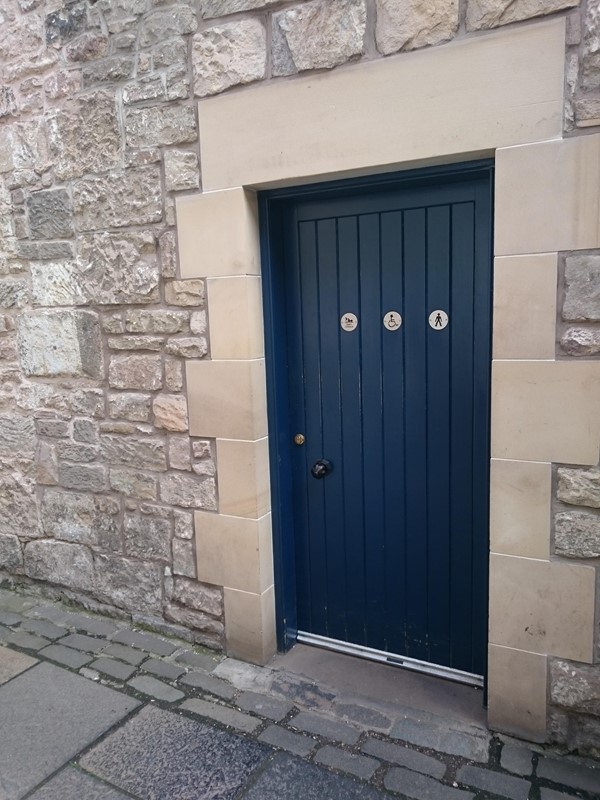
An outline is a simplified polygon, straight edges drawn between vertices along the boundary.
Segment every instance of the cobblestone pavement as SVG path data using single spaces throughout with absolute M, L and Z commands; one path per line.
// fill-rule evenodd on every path
M 334 690 L 282 669 L 260 668 L 201 650 L 179 640 L 132 628 L 127 622 L 79 611 L 62 604 L 0 589 L 0 800 L 123 800 L 127 798 L 163 800 L 374 800 L 401 796 L 421 800 L 482 800 L 489 797 L 516 800 L 560 800 L 565 797 L 595 800 L 600 797 L 600 762 L 562 755 L 549 749 L 490 734 L 482 728 L 396 705 L 338 696 Z

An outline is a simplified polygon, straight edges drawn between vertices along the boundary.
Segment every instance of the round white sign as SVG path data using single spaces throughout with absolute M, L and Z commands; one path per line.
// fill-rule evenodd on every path
M 441 330 L 445 328 L 448 324 L 449 318 L 446 312 L 442 310 L 434 310 L 429 317 L 429 326 L 435 330 Z
M 349 332 L 353 331 L 357 328 L 358 324 L 358 319 L 356 315 L 352 313 L 346 313 L 341 316 L 340 322 L 341 328 L 345 331 Z
M 386 329 L 392 331 L 396 331 L 401 327 L 402 323 L 402 318 L 400 314 L 396 311 L 389 311 L 384 315 L 383 319 L 383 323 Z

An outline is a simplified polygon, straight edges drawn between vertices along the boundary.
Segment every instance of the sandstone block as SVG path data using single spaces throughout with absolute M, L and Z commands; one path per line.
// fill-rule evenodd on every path
M 212 449 L 211 442 L 207 440 L 196 440 L 192 442 L 192 449 L 194 457 L 200 459 L 212 458 Z
M 135 470 L 117 467 L 110 467 L 109 480 L 110 488 L 117 492 L 136 499 L 153 501 L 157 499 L 157 482 L 155 476 Z
M 20 258 L 36 261 L 49 261 L 68 260 L 74 257 L 74 248 L 71 242 L 57 242 L 19 241 L 17 247 L 17 253 Z
M 595 558 L 600 557 L 600 515 L 582 511 L 568 511 L 557 513 L 555 517 L 555 554 L 575 558 Z
M 21 367 L 26 375 L 45 376 L 77 376 L 102 377 L 103 365 L 100 328 L 98 315 L 88 311 L 61 310 L 32 312 L 17 317 L 17 337 Z
M 171 468 L 180 470 L 191 471 L 190 441 L 188 436 L 170 436 L 168 442 L 168 448 L 169 464 Z
M 49 147 L 53 157 L 55 174 L 60 179 L 67 179 L 80 176 L 86 173 L 95 173 L 104 172 L 114 167 L 119 163 L 121 155 L 121 146 L 114 93 L 106 90 L 99 90 L 82 96 L 76 102 L 50 112 L 47 116 Z
M 68 261 L 54 262 L 30 262 L 31 282 L 31 296 L 32 304 L 36 306 L 54 307 L 59 306 L 77 306 L 86 304 L 86 298 L 81 283 L 81 276 L 79 264 L 74 261 Z
M 174 338 L 168 340 L 165 349 L 168 354 L 185 358 L 203 358 L 208 352 L 208 344 L 205 337 L 192 337 L 188 338 Z
M 26 281 L 9 279 L 0 279 L 0 308 L 21 308 L 28 304 L 29 300 L 29 290 Z
M 147 394 L 133 393 L 108 394 L 108 413 L 109 417 L 119 419 L 124 419 L 132 421 L 144 422 L 149 421 L 151 405 L 151 396 Z
M 561 348 L 568 354 L 574 356 L 593 356 L 600 353 L 600 328 L 594 328 L 590 329 L 582 328 L 568 328 L 561 338 Z
M 152 49 L 153 64 L 155 69 L 162 67 L 167 67 L 176 64 L 183 64 L 187 62 L 187 44 L 185 39 L 181 36 L 177 36 L 162 42 Z
M 76 441 L 94 444 L 98 441 L 98 437 L 97 424 L 91 420 L 77 419 L 73 423 L 73 438 Z
M 41 540 L 27 543 L 24 550 L 24 568 L 27 575 L 32 578 L 62 585 L 67 586 L 71 589 L 92 590 L 94 585 L 94 569 L 91 551 L 85 546 L 66 542 Z
M 558 468 L 558 483 L 557 496 L 562 502 L 575 505 L 581 505 L 600 509 L 600 469 L 595 467 L 589 470 L 562 468 Z
M 191 513 L 178 510 L 174 510 L 174 535 L 181 539 L 189 540 L 193 539 L 194 526 L 193 525 L 193 516 Z
M 168 304 L 179 306 L 196 306 L 203 307 L 205 303 L 205 288 L 204 281 L 200 280 L 181 280 L 169 282 L 165 284 L 165 299 Z
M 597 666 L 552 659 L 550 665 L 550 699 L 553 704 L 568 710 L 596 716 L 600 716 L 600 673 Z
M 42 171 L 46 169 L 52 165 L 48 141 L 48 129 L 44 119 L 37 118 L 20 123 L 15 123 L 9 126 L 4 125 L 3 134 L 0 138 L 0 173 L 8 172 L 12 170 L 24 171 L 36 169 Z M 33 175 L 33 181 L 38 180 Z
M 88 31 L 70 42 L 64 49 L 64 54 L 67 61 L 76 63 L 89 61 L 103 57 L 108 52 L 109 41 L 107 36 L 95 31 Z
M 65 438 L 69 436 L 70 427 L 68 419 L 63 419 L 51 417 L 49 418 L 43 417 L 36 419 L 35 425 L 37 434 L 41 436 L 46 436 L 56 438 Z
M 51 45 L 60 46 L 75 37 L 86 28 L 87 23 L 86 4 L 83 2 L 72 4 L 65 4 L 57 10 L 47 15 L 45 19 L 45 26 L 46 42 Z
M 158 145 L 170 145 L 196 141 L 197 135 L 196 119 L 194 108 L 190 106 L 155 106 L 129 110 L 126 115 L 125 124 L 126 143 L 129 147 L 146 147 Z
M 23 557 L 20 542 L 17 536 L 9 534 L 4 534 L 0 536 L 0 569 L 5 569 L 9 571 L 13 571 L 21 568 L 23 564 Z
M 171 522 L 167 519 L 150 516 L 141 517 L 133 515 L 126 515 L 123 534 L 126 555 L 146 559 L 156 559 L 171 562 Z
M 107 487 L 107 479 L 106 468 L 101 465 L 77 464 L 71 464 L 59 463 L 59 483 L 66 488 L 95 492 L 104 491 Z
M 181 332 L 187 328 L 189 316 L 188 312 L 171 310 L 144 310 L 132 309 L 126 312 L 125 319 L 125 327 L 128 332 L 137 333 L 171 334 Z
M 140 38 L 140 47 L 146 47 L 177 35 L 192 33 L 197 30 L 197 20 L 194 12 L 190 7 L 183 5 L 177 5 L 164 10 L 158 10 L 145 17 Z
M 121 233 L 93 233 L 80 236 L 78 242 L 81 263 L 78 279 L 86 301 L 101 305 L 140 304 L 157 302 L 159 295 L 158 285 L 159 273 L 155 240 L 152 231 L 128 231 Z
M 0 472 L 0 534 L 9 534 L 14 535 L 15 531 L 26 533 L 31 538 L 38 536 L 40 532 L 38 514 L 38 507 L 35 482 L 28 470 L 19 471 L 11 470 L 6 472 Z
M 41 506 L 42 525 L 45 534 L 58 540 L 112 549 L 119 538 L 118 526 L 119 504 L 111 498 L 94 496 L 93 494 L 72 493 L 48 488 L 44 494 Z
M 425 4 L 417 0 L 408 0 L 408 2 L 397 2 L 397 0 L 377 0 L 376 38 L 378 50 L 385 55 L 402 50 L 410 50 L 444 41 L 452 38 L 458 29 L 459 17 L 458 0 L 436 0 Z
M 35 239 L 50 239 L 69 238 L 73 233 L 72 208 L 68 192 L 63 189 L 34 192 L 27 199 L 27 209 L 31 236 Z
M 58 70 L 49 76 L 44 83 L 44 90 L 49 99 L 55 100 L 65 98 L 72 98 L 81 88 L 81 76 L 77 71 L 71 70 Z
M 121 82 L 132 77 L 135 69 L 135 61 L 133 56 L 127 56 L 119 55 L 103 60 L 84 65 L 82 72 L 83 83 L 85 88 L 92 87 L 97 84 L 111 82 Z
M 161 475 L 160 480 L 160 496 L 162 501 L 167 504 L 189 508 L 196 508 L 210 510 L 217 510 L 215 480 L 209 477 L 202 479 L 195 475 L 191 475 L 181 472 Z
M 222 622 L 202 612 L 196 611 L 171 604 L 165 605 L 164 614 L 167 619 L 199 632 L 199 635 L 195 635 L 195 640 L 210 647 L 220 647 L 224 629 Z
M 161 181 L 159 168 L 155 166 L 128 169 L 119 173 L 113 173 L 109 175 L 80 179 L 73 185 L 73 199 L 75 218 L 80 230 L 88 231 L 111 227 L 124 227 L 132 225 L 141 225 L 160 221 L 162 217 Z
M 44 441 L 40 441 L 38 445 L 37 456 L 37 464 L 36 479 L 39 484 L 44 485 L 54 485 L 58 484 L 58 463 L 54 446 Z
M 313 1 L 281 11 L 273 16 L 272 46 L 273 74 L 280 75 L 311 69 L 332 68 L 362 54 L 364 50 L 364 39 L 366 27 L 366 4 L 364 0 L 340 0 L 334 4 L 324 0 L 311 0 Z
M 172 599 L 179 604 L 186 606 L 198 611 L 202 611 L 217 617 L 223 616 L 223 593 L 221 588 L 202 583 L 182 577 L 176 577 L 174 581 Z
M 161 76 L 152 75 L 143 78 L 135 82 L 130 83 L 123 87 L 123 101 L 125 105 L 129 105 L 148 100 L 160 100 L 165 99 L 165 86 Z
M 232 86 L 250 83 L 265 77 L 267 57 L 266 46 L 266 34 L 263 24 L 256 19 L 244 19 L 227 23 L 203 30 L 193 37 L 192 58 L 194 77 L 194 94 L 201 97 L 219 93 Z
M 5 462 L 9 459 L 16 457 L 27 459 L 32 459 L 35 451 L 35 431 L 34 420 L 30 417 L 20 415 L 12 413 L 3 413 L 0 417 L 0 458 Z
M 110 350 L 147 351 L 161 351 L 164 339 L 160 337 L 148 336 L 122 336 L 118 337 L 112 337 L 108 339 L 108 346 Z
M 198 157 L 195 152 L 187 152 L 172 150 L 167 150 L 164 155 L 165 175 L 165 186 L 168 191 L 180 191 L 198 188 L 200 184 L 199 166 Z
M 468 0 L 467 11 L 467 31 L 492 28 L 511 23 L 546 15 L 578 5 L 578 0 Z
M 565 263 L 565 296 L 562 314 L 564 320 L 573 321 L 600 321 L 600 255 L 578 255 L 567 256 Z
M 166 84 L 167 100 L 187 99 L 190 95 L 190 79 L 189 79 L 186 65 L 176 65 L 167 69 L 165 77 L 166 79 Z
M 595 2 L 587 2 L 586 9 L 583 25 L 584 34 L 581 61 L 581 79 L 583 88 L 592 90 L 600 88 L 600 6 Z
M 193 542 L 175 538 L 172 543 L 172 562 L 174 574 L 194 579 L 196 576 L 196 566 Z
M 88 463 L 95 460 L 99 453 L 98 449 L 95 445 L 72 442 L 72 441 L 65 440 L 57 442 L 55 448 L 59 459 L 79 463 Z
M 181 395 L 172 395 L 162 394 L 155 397 L 153 403 L 154 423 L 156 427 L 171 431 L 180 432 L 188 430 L 188 423 L 187 402 L 185 397 Z
M 155 390 L 162 387 L 162 366 L 161 357 L 157 355 L 115 355 L 110 358 L 109 371 L 109 384 L 112 388 L 123 389 Z
M 118 435 L 101 435 L 101 450 L 103 459 L 108 463 L 138 468 L 142 467 L 147 470 L 163 471 L 167 469 L 165 446 L 163 439 L 144 437 L 122 437 Z
M 96 595 L 101 601 L 110 603 L 129 611 L 144 611 L 161 612 L 162 584 L 162 565 L 113 555 L 95 554 L 96 580 Z
M 162 276 L 166 278 L 174 278 L 177 274 L 177 256 L 176 235 L 174 230 L 166 230 L 160 237 L 159 242 L 159 246 L 161 269 Z
M 272 5 L 280 1 L 278 0 L 201 0 L 200 4 L 202 16 L 205 18 L 218 17 L 236 13 L 243 11 L 267 8 Z

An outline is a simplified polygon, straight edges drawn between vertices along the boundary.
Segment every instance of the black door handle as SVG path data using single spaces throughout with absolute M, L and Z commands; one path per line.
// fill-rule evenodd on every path
M 311 473 L 314 478 L 318 479 L 322 479 L 333 470 L 333 464 L 329 460 L 325 459 L 320 459 L 315 462 L 311 468 Z

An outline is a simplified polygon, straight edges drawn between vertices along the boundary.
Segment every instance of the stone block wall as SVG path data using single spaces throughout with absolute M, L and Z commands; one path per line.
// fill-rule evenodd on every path
M 170 625 L 205 644 L 222 647 L 224 622 L 222 588 L 198 582 L 192 512 L 219 510 L 215 441 L 189 436 L 184 362 L 210 358 L 205 280 L 180 278 L 175 233 L 175 197 L 201 191 L 196 99 L 228 91 L 241 91 L 257 81 L 287 81 L 298 73 L 384 58 L 403 59 L 403 53 L 558 14 L 567 16 L 565 111 L 565 136 L 577 136 L 600 127 L 600 5 L 592 0 L 210 0 L 0 0 L 0 427 L 0 570 L 20 580 L 40 582 L 124 611 L 149 624 Z M 564 254 L 557 357 L 586 360 L 600 356 L 599 253 Z M 598 557 L 598 471 L 573 469 L 557 466 L 555 557 L 589 560 Z M 573 719 L 585 708 L 585 723 L 599 740 L 598 667 L 554 662 L 549 690 L 555 714 L 555 737 L 573 743 Z

